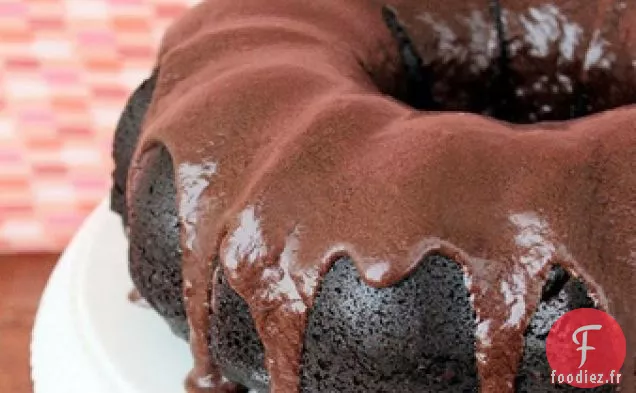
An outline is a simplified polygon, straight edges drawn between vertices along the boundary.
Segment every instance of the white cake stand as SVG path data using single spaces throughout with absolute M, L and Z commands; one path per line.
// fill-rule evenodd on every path
M 109 200 L 104 200 L 85 222 L 63 255 L 48 282 L 37 314 L 32 338 L 31 355 L 32 376 L 35 393 L 176 393 L 184 391 L 183 380 L 192 363 L 187 344 L 173 335 L 163 320 L 153 311 L 131 303 L 127 296 L 132 287 L 127 268 L 127 241 L 124 235 L 119 217 L 109 210 Z

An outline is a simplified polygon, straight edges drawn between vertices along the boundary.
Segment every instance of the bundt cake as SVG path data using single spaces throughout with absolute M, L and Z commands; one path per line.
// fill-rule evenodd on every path
M 578 392 L 578 388 L 550 383 L 545 346 L 549 327 L 568 310 L 597 307 L 613 316 L 624 330 L 628 346 L 621 385 L 603 385 L 592 392 L 635 392 L 636 313 L 636 108 L 630 106 L 636 99 L 636 4 L 627 1 L 449 0 L 207 0 L 188 12 L 166 32 L 152 75 L 132 95 L 117 126 L 112 209 L 121 214 L 130 240 L 130 272 L 138 292 L 191 347 L 196 365 L 185 382 L 189 392 L 487 392 Z

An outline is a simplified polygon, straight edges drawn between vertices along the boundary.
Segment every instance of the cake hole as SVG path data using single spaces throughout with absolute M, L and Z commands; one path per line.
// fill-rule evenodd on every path
M 559 64 L 557 58 L 551 54 L 544 59 L 533 56 L 527 48 L 511 50 L 519 45 L 519 38 L 509 39 L 502 19 L 502 10 L 498 0 L 490 2 L 490 13 L 498 39 L 494 59 L 488 59 L 489 63 L 478 70 L 472 69 L 473 64 L 455 62 L 444 59 L 442 53 L 426 53 L 426 57 L 420 56 L 405 24 L 400 20 L 398 12 L 386 5 L 383 9 L 383 19 L 398 46 L 403 68 L 402 73 L 403 87 L 392 96 L 418 110 L 439 112 L 446 111 L 475 113 L 515 124 L 526 124 L 572 120 L 608 110 L 636 103 L 636 86 L 630 86 L 635 72 L 609 67 L 586 68 L 583 59 L 574 60 L 564 65 Z

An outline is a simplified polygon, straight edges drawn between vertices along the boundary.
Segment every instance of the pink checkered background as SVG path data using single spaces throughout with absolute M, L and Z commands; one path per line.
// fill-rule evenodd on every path
M 120 113 L 130 92 L 149 74 L 161 36 L 167 25 L 183 12 L 195 0 L 0 0 L 0 253 L 20 251 L 55 251 L 63 249 L 86 216 L 107 193 L 112 165 L 110 154 L 112 136 Z

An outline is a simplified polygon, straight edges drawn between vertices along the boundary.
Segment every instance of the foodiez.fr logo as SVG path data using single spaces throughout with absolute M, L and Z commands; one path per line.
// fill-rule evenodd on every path
M 547 338 L 546 344 L 547 358 L 551 368 L 551 383 L 556 384 L 566 384 L 581 388 L 591 388 L 609 384 L 620 384 L 622 376 L 620 370 L 626 357 L 626 342 L 624 334 L 618 323 L 608 314 L 600 310 L 585 308 L 571 311 L 562 316 L 552 327 Z

